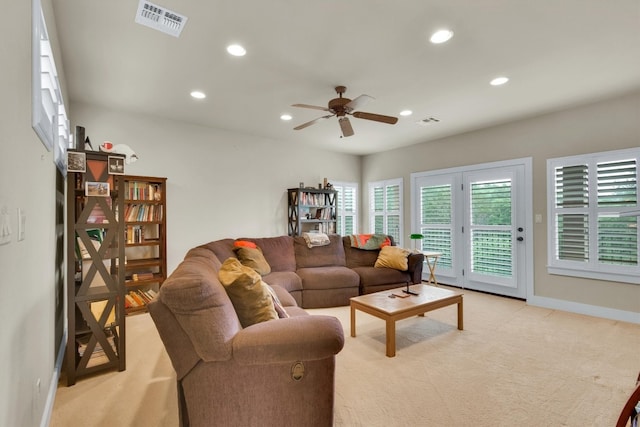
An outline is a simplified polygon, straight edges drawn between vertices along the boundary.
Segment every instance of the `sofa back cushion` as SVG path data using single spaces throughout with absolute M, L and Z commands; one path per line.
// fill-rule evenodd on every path
M 373 267 L 375 264 L 379 254 L 380 250 L 365 250 L 357 248 L 351 246 L 351 241 L 350 236 L 341 237 L 344 248 L 346 260 L 346 266 L 350 268 L 363 267 Z M 395 243 L 392 236 L 389 236 L 391 241 L 391 245 L 395 245 Z
M 262 251 L 265 259 L 269 265 L 272 272 L 289 271 L 293 272 L 296 268 L 296 262 L 294 252 L 293 238 L 289 236 L 276 236 L 278 237 L 255 238 L 242 238 L 237 240 L 250 241 L 256 243 L 257 247 Z
M 234 248 L 234 239 L 227 238 L 210 242 L 203 245 L 199 246 L 199 248 L 205 248 L 214 253 L 220 262 L 221 264 L 225 260 L 230 257 L 236 257 L 236 256 L 233 250 Z
M 294 238 L 295 262 L 298 269 L 305 268 L 332 266 L 345 266 L 346 264 L 344 248 L 341 240 L 342 236 L 335 234 L 329 235 L 330 245 L 316 246 L 309 248 L 305 240 L 301 235 Z
M 218 273 L 221 263 L 213 252 L 203 247 L 199 247 L 190 250 L 182 262 L 163 284 L 160 290 L 158 298 L 171 310 L 181 327 L 188 336 L 195 350 L 204 361 L 218 361 L 229 360 L 232 355 L 232 339 L 242 327 L 227 293 L 218 279 Z

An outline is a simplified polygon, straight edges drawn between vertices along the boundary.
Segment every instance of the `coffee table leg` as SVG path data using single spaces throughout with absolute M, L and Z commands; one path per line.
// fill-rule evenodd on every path
M 464 299 L 460 298 L 460 302 L 457 304 L 458 322 L 458 328 L 459 330 L 463 330 L 464 326 L 463 325 L 463 300 Z
M 395 320 L 387 319 L 386 322 L 386 357 L 395 357 L 396 353 L 395 326 Z
M 356 319 L 355 308 L 351 305 L 350 309 L 351 325 L 351 337 L 355 337 L 356 335 Z

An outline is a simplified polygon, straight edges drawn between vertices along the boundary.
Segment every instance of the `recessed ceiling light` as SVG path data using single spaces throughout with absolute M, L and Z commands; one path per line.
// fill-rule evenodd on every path
M 200 91 L 192 91 L 190 94 L 193 98 L 198 99 L 202 99 L 206 98 L 206 94 Z
M 508 82 L 509 80 L 509 78 L 501 76 L 502 77 L 497 77 L 490 81 L 490 84 L 493 86 L 499 86 L 504 84 Z
M 288 121 L 292 119 L 292 116 L 288 114 L 283 114 L 280 116 L 281 120 L 286 121 Z
M 408 116 L 412 115 L 412 111 L 410 110 L 404 110 L 399 113 L 402 116 Z
M 234 45 L 229 45 L 227 48 L 227 52 L 232 55 L 235 56 L 243 56 L 247 53 L 246 52 L 245 48 L 240 45 L 236 44 L 232 44 Z
M 447 29 L 443 29 L 435 32 L 431 35 L 430 39 L 431 43 L 438 44 L 443 43 L 447 41 L 452 38 L 453 34 L 453 31 Z

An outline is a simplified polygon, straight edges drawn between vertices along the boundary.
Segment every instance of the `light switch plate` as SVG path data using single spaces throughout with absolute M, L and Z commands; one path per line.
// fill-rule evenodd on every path
M 7 207 L 3 206 L 0 210 L 0 245 L 10 243 L 11 238 L 10 215 Z
M 21 241 L 25 239 L 26 213 L 20 208 L 18 208 L 18 232 L 17 241 Z

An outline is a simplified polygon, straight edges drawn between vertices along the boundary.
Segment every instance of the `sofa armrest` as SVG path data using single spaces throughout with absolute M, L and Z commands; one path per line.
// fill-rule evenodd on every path
M 255 324 L 240 331 L 233 340 L 233 357 L 239 364 L 258 365 L 272 363 L 284 363 L 308 360 L 318 360 L 333 356 L 341 351 L 344 345 L 344 335 L 342 326 L 338 319 L 332 316 L 316 315 L 308 315 L 267 321 Z
M 418 284 L 422 282 L 422 277 L 424 258 L 424 254 L 420 253 L 411 253 L 408 257 L 408 272 L 410 273 L 413 284 Z

